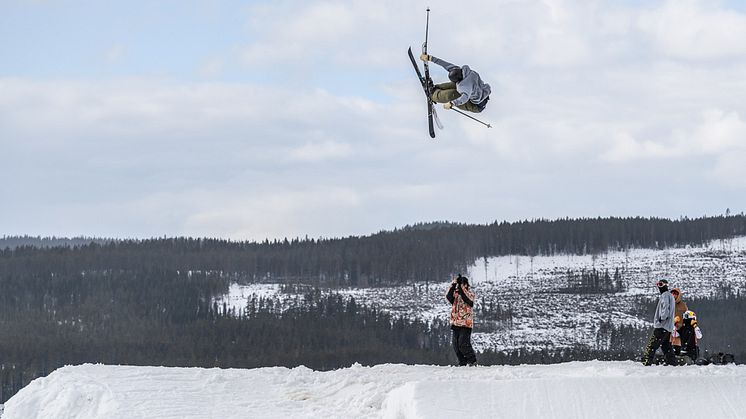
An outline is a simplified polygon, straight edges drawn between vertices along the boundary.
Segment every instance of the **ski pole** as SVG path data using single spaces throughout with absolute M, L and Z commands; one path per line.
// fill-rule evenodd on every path
M 429 6 L 426 10 L 427 14 L 426 21 L 426 32 L 424 48 L 424 53 L 427 54 L 427 47 L 429 28 L 429 15 L 430 11 Z
M 450 110 L 454 111 L 479 123 L 484 125 L 489 128 L 491 128 L 491 125 L 482 121 L 455 108 L 450 108 Z

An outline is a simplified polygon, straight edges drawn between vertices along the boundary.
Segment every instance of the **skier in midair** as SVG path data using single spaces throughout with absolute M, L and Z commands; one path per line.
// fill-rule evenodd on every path
M 675 300 L 668 288 L 668 281 L 664 279 L 658 281 L 656 284 L 660 293 L 658 304 L 655 311 L 653 324 L 654 330 L 650 338 L 642 361 L 644 365 L 652 365 L 654 360 L 656 350 L 661 347 L 664 353 L 666 365 L 676 365 L 676 360 L 670 339 L 671 334 L 674 329 L 675 305 Z
M 438 84 L 431 87 L 431 99 L 437 103 L 443 103 L 445 109 L 451 109 L 453 106 L 466 111 L 477 113 L 482 112 L 486 107 L 491 92 L 491 88 L 489 84 L 483 82 L 479 74 L 467 65 L 457 66 L 434 56 L 427 54 L 422 54 L 419 58 L 423 61 L 430 61 L 442 67 L 447 71 L 450 82 Z
M 453 332 L 453 346 L 459 362 L 460 366 L 476 366 L 476 356 L 471 343 L 471 335 L 473 327 L 473 310 L 476 294 L 470 288 L 467 278 L 459 274 L 452 282 L 445 297 L 451 305 L 450 318 L 451 328 Z

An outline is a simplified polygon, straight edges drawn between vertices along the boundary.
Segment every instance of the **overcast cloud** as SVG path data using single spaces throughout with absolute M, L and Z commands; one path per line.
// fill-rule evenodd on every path
M 451 1 L 214 1 L 139 1 L 118 3 L 79 1 L 0 1 L 0 228 L 0 235 L 30 235 L 141 237 L 186 235 L 246 239 L 359 235 L 419 222 L 442 220 L 476 223 L 537 218 L 614 216 L 701 216 L 744 211 L 746 200 L 746 11 L 737 1 L 475 1 L 457 4 Z M 424 37 L 425 6 L 431 6 L 429 53 L 476 69 L 494 89 L 489 106 L 479 117 L 493 124 L 491 130 L 443 109 L 439 114 L 446 127 L 433 142 L 427 135 L 425 103 L 405 51 L 410 44 L 417 52 Z M 445 72 L 434 66 L 435 81 L 446 79 Z

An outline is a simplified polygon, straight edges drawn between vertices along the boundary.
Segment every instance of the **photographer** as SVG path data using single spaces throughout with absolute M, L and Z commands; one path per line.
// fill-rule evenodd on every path
M 451 305 L 450 318 L 451 327 L 453 331 L 453 346 L 459 361 L 459 365 L 463 366 L 467 365 L 472 366 L 476 366 L 476 356 L 471 343 L 471 336 L 473 325 L 473 309 L 475 298 L 475 293 L 471 290 L 468 282 L 468 278 L 464 277 L 459 274 L 452 282 L 450 287 L 445 297 Z

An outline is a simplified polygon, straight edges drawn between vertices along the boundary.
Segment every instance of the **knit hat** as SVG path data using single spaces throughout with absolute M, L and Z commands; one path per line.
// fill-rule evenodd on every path
M 675 300 L 677 303 L 681 301 L 682 292 L 681 291 L 679 288 L 673 288 L 671 291 L 672 295 L 674 296 Z

